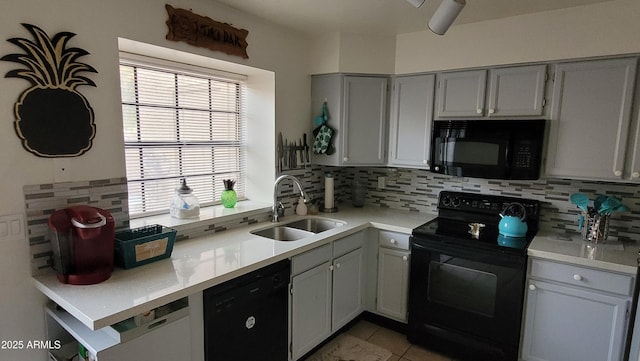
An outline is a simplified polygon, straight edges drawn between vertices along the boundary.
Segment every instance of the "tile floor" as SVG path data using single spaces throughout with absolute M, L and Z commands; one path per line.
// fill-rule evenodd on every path
M 456 361 L 448 357 L 428 350 L 416 345 L 412 345 L 406 338 L 404 334 L 391 330 L 365 320 L 361 320 L 344 332 L 348 334 L 384 348 L 392 352 L 392 355 L 389 361 Z

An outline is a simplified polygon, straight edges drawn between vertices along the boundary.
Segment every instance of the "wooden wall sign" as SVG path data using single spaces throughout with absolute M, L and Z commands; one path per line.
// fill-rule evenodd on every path
M 3 56 L 0 60 L 14 62 L 24 67 L 6 72 L 5 77 L 21 78 L 30 82 L 31 86 L 22 92 L 14 106 L 15 128 L 17 134 L 26 150 L 40 157 L 68 157 L 79 156 L 90 149 L 96 132 L 94 113 L 87 99 L 75 89 L 81 85 L 97 86 L 92 80 L 81 74 L 85 72 L 98 73 L 92 66 L 78 61 L 79 57 L 90 54 L 85 50 L 74 47 L 66 47 L 67 43 L 75 34 L 68 32 L 60 32 L 50 38 L 43 30 L 36 26 L 22 23 L 33 37 L 34 41 L 23 38 L 13 38 L 6 40 L 24 50 L 24 54 L 10 54 Z
M 220 51 L 247 59 L 248 55 L 246 49 L 248 45 L 246 38 L 248 34 L 248 30 L 235 28 L 229 24 L 215 21 L 208 17 L 201 16 L 184 9 L 177 9 L 167 4 L 165 6 L 168 13 L 168 17 L 167 24 L 169 29 L 165 39 L 176 41 L 184 41 L 192 45 L 206 48 L 216 51 Z

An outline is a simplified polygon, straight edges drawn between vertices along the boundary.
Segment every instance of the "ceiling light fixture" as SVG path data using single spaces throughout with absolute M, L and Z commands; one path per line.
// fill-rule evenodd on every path
M 443 0 L 430 20 L 429 19 L 428 25 L 429 29 L 436 34 L 443 35 L 447 31 L 466 4 L 466 0 Z
M 421 7 L 424 4 L 425 0 L 407 0 L 410 4 L 417 8 Z

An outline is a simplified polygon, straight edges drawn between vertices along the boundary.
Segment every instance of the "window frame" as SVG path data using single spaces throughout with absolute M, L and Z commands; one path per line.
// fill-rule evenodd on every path
M 220 193 L 224 190 L 222 179 L 232 178 L 236 180 L 236 189 L 239 200 L 246 199 L 245 191 L 247 172 L 247 112 L 246 75 L 156 58 L 121 51 L 119 59 L 119 71 L 123 65 L 171 72 L 174 76 L 175 85 L 179 76 L 206 78 L 210 81 L 230 82 L 237 85 L 235 106 L 237 112 L 236 117 L 237 137 L 234 141 L 221 141 L 213 139 L 204 142 L 190 141 L 179 141 L 177 137 L 175 142 L 152 142 L 138 141 L 132 142 L 127 140 L 125 125 L 125 106 L 142 107 L 138 100 L 131 102 L 125 101 L 122 93 L 120 98 L 123 111 L 123 134 L 125 157 L 127 159 L 127 149 L 175 147 L 179 155 L 183 150 L 195 147 L 211 147 L 212 153 L 215 148 L 237 149 L 238 154 L 236 157 L 238 177 L 224 177 L 215 171 L 215 164 L 211 165 L 212 169 L 211 173 L 200 174 L 199 177 L 212 177 L 211 187 L 205 186 L 207 193 L 201 188 L 199 197 L 197 187 L 192 187 L 202 206 L 207 206 L 220 204 Z M 175 186 L 170 189 L 164 189 L 160 192 L 166 199 L 166 207 L 157 205 L 149 207 L 142 201 L 133 208 L 129 205 L 129 218 L 138 218 L 169 213 L 169 203 L 180 183 L 180 179 L 186 178 L 189 185 L 190 176 L 182 173 L 182 164 L 180 159 L 175 159 L 179 164 L 180 171 L 163 178 L 170 180 L 175 180 Z M 143 174 L 144 164 L 137 168 L 141 178 L 129 180 L 129 161 L 126 162 L 129 197 L 131 201 L 132 184 L 142 184 L 159 180 L 153 178 L 145 179 Z M 217 112 L 210 106 L 208 110 L 210 125 L 214 122 L 212 114 Z M 181 107 L 175 103 L 176 122 L 180 122 L 179 111 Z M 140 198 L 154 197 L 143 190 Z M 142 165 L 145 156 L 140 154 L 138 160 Z M 136 121 L 139 122 L 139 112 L 136 110 Z M 178 100 L 179 91 L 174 94 Z M 123 79 L 120 79 L 120 85 L 123 86 Z M 221 174 L 230 174 L 225 171 Z

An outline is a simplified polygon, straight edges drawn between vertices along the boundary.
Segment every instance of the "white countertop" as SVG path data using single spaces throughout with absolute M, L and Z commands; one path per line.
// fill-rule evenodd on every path
M 190 295 L 280 260 L 285 259 L 369 227 L 410 234 L 412 229 L 436 217 L 431 214 L 393 210 L 375 207 L 360 208 L 345 208 L 336 213 L 320 214 L 316 216 L 344 221 L 346 225 L 297 241 L 281 242 L 250 234 L 250 231 L 271 226 L 269 221 L 213 234 L 176 242 L 171 258 L 128 270 L 116 268 L 109 279 L 99 284 L 86 286 L 68 285 L 60 283 L 53 272 L 34 278 L 36 287 L 48 297 L 92 330 L 100 329 L 149 310 Z M 541 231 L 532 242 L 528 250 L 528 256 L 537 257 L 635 275 L 637 266 L 638 246 L 634 243 L 609 242 L 601 245 L 592 245 L 579 239 L 568 239 Z M 280 223 L 286 223 L 301 218 L 297 216 L 285 216 Z
M 99 284 L 84 286 L 62 284 L 57 279 L 54 272 L 34 278 L 36 287 L 48 297 L 93 331 L 176 300 L 196 293 L 210 287 L 267 265 L 303 252 L 372 226 L 376 228 L 409 234 L 416 227 L 432 219 L 435 215 L 373 207 L 361 208 L 345 208 L 336 213 L 320 214 L 316 216 L 345 221 L 346 225 L 297 241 L 281 242 L 250 234 L 252 230 L 268 227 L 273 223 L 266 222 L 233 229 L 222 232 L 176 242 L 171 258 L 127 270 L 116 268 L 109 279 Z M 301 217 L 295 216 L 285 216 L 280 223 L 286 223 Z
M 566 236 L 541 231 L 533 240 L 528 249 L 528 256 L 543 258 L 616 272 L 631 274 L 635 275 L 638 264 L 638 252 L 640 247 L 637 243 L 631 242 L 621 242 L 613 239 L 609 239 L 603 244 L 594 244 L 590 242 L 583 241 L 580 237 L 567 238 Z

